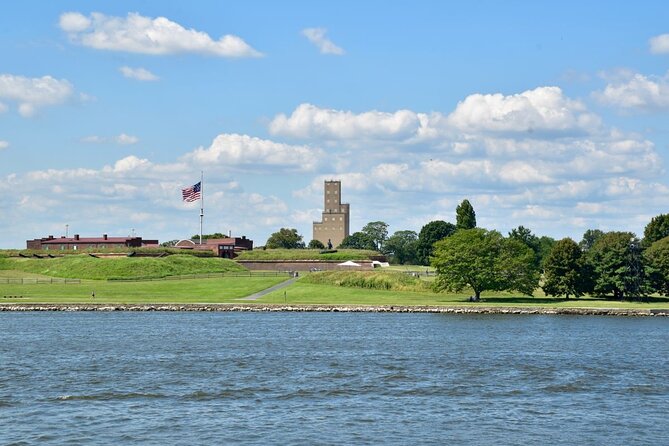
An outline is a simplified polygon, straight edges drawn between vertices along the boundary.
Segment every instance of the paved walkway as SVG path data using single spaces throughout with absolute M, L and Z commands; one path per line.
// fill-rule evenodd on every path
M 288 286 L 295 282 L 298 278 L 291 278 L 274 286 L 245 297 L 236 300 L 257 300 L 265 295 Z

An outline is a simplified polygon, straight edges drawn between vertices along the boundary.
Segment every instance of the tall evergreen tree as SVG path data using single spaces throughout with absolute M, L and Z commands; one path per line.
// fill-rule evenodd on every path
M 457 206 L 456 211 L 456 225 L 457 229 L 472 229 L 476 227 L 476 217 L 474 209 L 470 202 L 466 199 Z

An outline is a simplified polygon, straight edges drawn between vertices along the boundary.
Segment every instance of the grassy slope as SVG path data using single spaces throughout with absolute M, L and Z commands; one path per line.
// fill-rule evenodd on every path
M 276 277 L 227 277 L 207 279 L 193 279 L 140 282 L 83 281 L 79 284 L 0 284 L 0 303 L 151 303 L 216 303 L 235 302 L 239 303 L 238 299 L 270 287 L 287 279 L 284 275 Z M 21 298 L 11 299 L 4 296 L 21 296 Z M 95 292 L 95 298 L 91 297 L 91 292 Z
M 157 258 L 141 257 L 96 258 L 84 254 L 48 259 L 8 258 L 0 258 L 0 269 L 13 270 L 56 277 L 90 279 L 129 278 L 156 278 L 177 275 L 226 272 L 231 271 L 245 271 L 243 267 L 230 260 L 218 258 L 201 258 L 185 255 L 175 255 Z
M 341 249 L 334 253 L 320 254 L 319 250 L 307 249 L 269 249 L 265 250 L 259 249 L 242 253 L 236 260 L 335 260 L 339 261 L 354 260 L 366 260 L 373 256 L 379 256 L 378 252 L 366 250 Z

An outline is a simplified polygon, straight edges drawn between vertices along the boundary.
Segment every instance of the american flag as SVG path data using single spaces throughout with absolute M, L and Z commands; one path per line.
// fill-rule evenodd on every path
M 192 202 L 197 200 L 201 198 L 201 182 L 199 182 L 194 185 L 188 188 L 182 189 L 182 193 L 183 201 L 188 202 Z

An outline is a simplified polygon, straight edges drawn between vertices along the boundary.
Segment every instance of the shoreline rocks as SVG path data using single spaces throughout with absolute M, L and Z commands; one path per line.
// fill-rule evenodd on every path
M 473 314 L 547 315 L 583 315 L 643 317 L 652 316 L 669 316 L 669 309 L 631 309 L 609 308 L 560 308 L 538 307 L 501 307 L 479 306 L 385 306 L 342 305 L 245 304 L 230 303 L 222 304 L 70 304 L 49 304 L 14 303 L 10 304 L 0 304 L 0 311 L 64 311 L 68 312 L 87 311 L 101 311 L 105 312 L 122 311 L 222 312 L 298 312 L 395 313 Z

